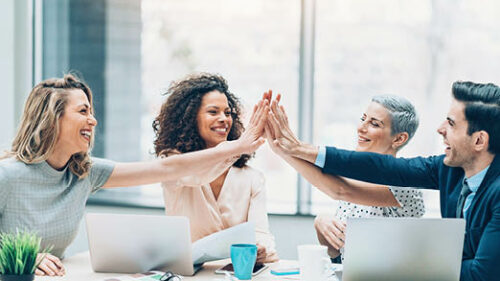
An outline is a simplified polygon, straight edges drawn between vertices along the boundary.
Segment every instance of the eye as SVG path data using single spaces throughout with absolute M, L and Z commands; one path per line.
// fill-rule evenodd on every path
M 231 116 L 231 111 L 226 111 L 225 114 L 227 116 Z
M 80 113 L 82 113 L 86 114 L 88 111 L 86 108 L 84 108 L 80 110 Z
M 375 127 L 380 127 L 380 125 L 379 124 L 375 122 L 371 122 L 371 125 Z
M 213 115 L 217 114 L 217 111 L 213 110 L 210 110 L 207 112 Z
M 365 121 L 365 117 L 363 115 L 360 119 L 361 121 Z

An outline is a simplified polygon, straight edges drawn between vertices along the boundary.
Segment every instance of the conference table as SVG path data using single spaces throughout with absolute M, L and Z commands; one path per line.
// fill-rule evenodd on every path
M 89 252 L 84 252 L 62 260 L 66 270 L 66 275 L 61 277 L 36 276 L 35 281 L 58 281 L 62 280 L 75 281 L 100 281 L 115 277 L 123 276 L 125 274 L 115 273 L 97 273 L 93 271 L 91 266 Z M 226 281 L 225 275 L 215 274 L 215 270 L 230 262 L 230 259 L 205 263 L 202 269 L 193 276 L 185 276 L 183 280 L 190 281 L 190 280 L 211 281 Z M 285 278 L 272 275 L 269 270 L 273 268 L 296 267 L 298 265 L 297 261 L 283 260 L 277 263 L 269 264 L 269 268 L 268 268 L 256 276 L 251 279 L 254 280 L 300 280 L 298 275 L 291 275 Z

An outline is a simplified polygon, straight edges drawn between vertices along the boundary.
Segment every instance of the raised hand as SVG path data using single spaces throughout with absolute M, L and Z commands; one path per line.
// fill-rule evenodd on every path
M 281 98 L 281 94 L 278 94 L 275 100 L 272 101 L 271 107 L 271 111 L 268 117 L 268 121 L 266 125 L 266 137 L 268 137 L 268 141 L 272 141 L 272 145 L 270 142 L 271 149 L 279 154 L 284 154 L 292 156 L 296 156 L 297 152 L 301 145 L 301 143 L 296 137 L 292 131 L 289 126 L 288 119 L 284 107 L 279 105 L 279 102 Z
M 236 142 L 240 148 L 242 154 L 249 154 L 253 152 L 265 142 L 265 141 L 262 137 L 267 119 L 269 110 L 269 101 L 266 99 L 261 99 L 254 107 L 252 115 L 246 129 L 240 137 Z

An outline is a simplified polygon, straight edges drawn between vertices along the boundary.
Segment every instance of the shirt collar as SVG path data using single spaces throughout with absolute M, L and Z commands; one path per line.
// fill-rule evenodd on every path
M 466 179 L 468 185 L 472 192 L 477 192 L 477 191 L 487 172 L 490 166 L 487 166 L 487 167 L 478 173 L 473 176 L 472 176 L 469 178 L 466 177 L 465 179 Z

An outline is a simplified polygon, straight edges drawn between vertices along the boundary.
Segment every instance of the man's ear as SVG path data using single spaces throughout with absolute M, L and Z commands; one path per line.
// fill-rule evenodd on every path
M 394 136 L 392 142 L 392 148 L 397 150 L 407 142 L 409 138 L 409 136 L 407 132 L 401 132 L 403 133 L 399 133 Z
M 477 131 L 473 133 L 472 138 L 473 136 L 474 146 L 474 150 L 478 152 L 481 151 L 487 151 L 489 147 L 489 135 L 486 131 L 482 130 L 481 131 Z

